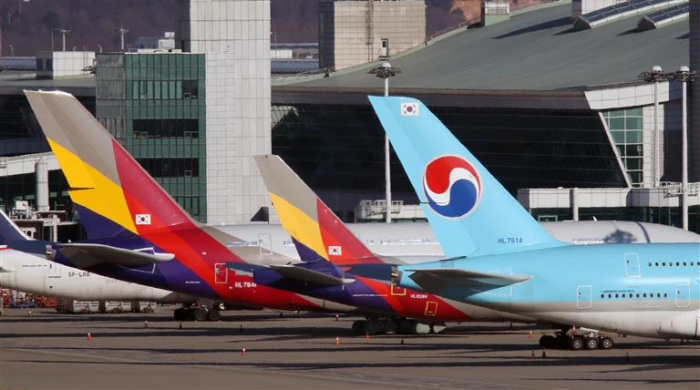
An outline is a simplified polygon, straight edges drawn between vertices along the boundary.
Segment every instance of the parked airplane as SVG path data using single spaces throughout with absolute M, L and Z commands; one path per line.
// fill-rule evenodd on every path
M 26 96 L 69 183 L 69 193 L 88 235 L 88 241 L 73 243 L 54 243 L 51 247 L 50 258 L 57 262 L 118 279 L 244 307 L 289 310 L 329 310 L 335 312 L 350 312 L 353 308 L 255 284 L 250 275 L 232 270 L 229 265 L 235 263 L 285 264 L 293 260 L 278 254 L 262 254 L 258 247 L 247 246 L 243 240 L 210 227 L 198 224 L 185 212 L 72 95 L 61 92 L 26 92 Z
M 390 283 L 391 266 L 405 262 L 398 258 L 376 255 L 355 236 L 345 225 L 280 157 L 275 155 L 255 156 L 257 164 L 283 227 L 289 232 L 304 264 L 258 269 L 254 271 L 255 282 L 357 307 L 367 314 L 367 320 L 357 320 L 353 325 L 353 331 L 358 334 L 392 333 L 398 331 L 406 333 L 438 332 L 444 328 L 445 321 L 502 321 L 535 322 L 532 319 L 448 300 L 437 296 L 399 287 Z M 286 278 L 301 273 L 307 276 L 302 278 Z
M 286 264 L 296 260 L 267 248 L 280 240 L 271 240 L 272 234 L 265 236 L 265 229 L 275 229 L 258 225 L 257 235 L 244 227 L 202 227 L 192 221 L 108 134 L 94 118 L 70 95 L 59 92 L 26 92 L 73 189 L 70 191 L 91 240 L 85 243 L 57 244 L 53 247 L 56 260 L 107 275 L 221 301 L 233 302 L 242 307 L 272 307 L 284 309 L 326 309 L 338 312 L 355 310 L 348 307 L 257 286 L 247 274 L 233 271 L 231 263 L 244 263 L 244 259 L 254 264 Z M 413 252 L 422 245 L 434 254 L 435 242 L 428 239 L 415 246 L 407 245 L 400 236 L 396 239 L 371 241 L 369 247 L 378 253 L 401 249 Z M 378 237 L 395 237 L 384 230 Z M 237 230 L 242 233 L 241 237 L 227 233 Z M 365 225 L 370 233 L 377 227 Z M 293 252 L 292 245 L 281 245 Z M 206 251 L 210 244 L 215 251 Z M 401 230 L 398 225 L 391 228 Z
M 689 339 L 700 337 L 700 243 L 662 244 L 571 245 L 555 239 L 532 218 L 480 163 L 418 99 L 403 97 L 370 97 L 370 101 L 407 173 L 425 212 L 449 260 L 398 266 L 393 275 L 398 284 L 481 306 L 510 312 L 565 326 L 557 339 L 545 335 L 540 341 L 543 346 L 567 343 L 572 349 L 610 347 L 613 339 L 592 334 L 566 333 L 569 328 L 583 327 L 648 337 Z
M 192 303 L 196 301 L 193 297 L 164 290 L 104 277 L 90 272 L 47 261 L 45 257 L 45 247 L 40 243 L 36 245 L 13 223 L 1 209 L 0 212 L 0 287 L 31 293 L 85 301 L 113 300 L 124 301 L 156 301 L 160 303 Z M 12 249 L 7 246 L 7 242 L 25 242 L 27 248 L 32 247 L 37 249 L 38 253 L 24 252 Z

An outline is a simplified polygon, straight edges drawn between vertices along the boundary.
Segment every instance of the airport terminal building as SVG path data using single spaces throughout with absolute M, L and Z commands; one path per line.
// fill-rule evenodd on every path
M 556 1 L 551 4 L 513 12 L 482 28 L 461 27 L 400 53 L 386 52 L 392 64 L 403 72 L 390 80 L 390 94 L 419 97 L 520 201 L 542 220 L 586 219 L 627 219 L 680 225 L 681 137 L 681 83 L 664 80 L 656 85 L 639 80 L 639 74 L 657 64 L 672 73 L 682 65 L 696 65 L 690 57 L 691 37 L 687 18 L 644 31 L 638 29 L 638 21 L 654 8 L 623 17 L 614 17 L 597 27 L 581 31 L 573 28 L 572 16 L 581 2 Z M 383 132 L 365 96 L 383 93 L 381 81 L 368 72 L 387 58 L 337 71 L 328 70 L 310 75 L 269 79 L 269 56 L 233 69 L 267 68 L 268 78 L 258 70 L 250 84 L 243 81 L 252 76 L 242 73 L 230 75 L 231 84 L 218 84 L 226 71 L 225 60 L 203 49 L 178 53 L 122 53 L 97 55 L 97 75 L 49 80 L 28 80 L 4 75 L 0 91 L 3 120 L 12 122 L 12 134 L 4 134 L 0 146 L 5 167 L 22 158 L 23 173 L 0 174 L 3 184 L 23 182 L 20 190 L 14 185 L 2 185 L 0 204 L 9 207 L 14 199 L 34 200 L 32 158 L 23 155 L 47 150 L 21 92 L 22 88 L 61 88 L 77 95 L 186 208 L 201 220 L 212 223 L 246 222 L 263 206 L 270 206 L 250 155 L 270 152 L 278 154 L 345 220 L 358 219 L 357 205 L 384 198 Z M 392 157 L 392 197 L 406 205 L 417 201 L 397 159 Z M 697 183 L 689 185 L 690 230 L 700 231 L 700 202 Z M 59 176 L 49 181 L 51 205 L 65 203 L 61 196 L 66 186 Z M 262 22 L 258 45 L 270 45 Z M 391 208 L 396 220 L 401 218 L 401 205 Z M 698 181 L 700 170 L 691 171 L 691 181 Z M 691 149 L 699 145 L 691 130 Z M 189 33 L 183 27 L 175 39 Z M 370 43 L 381 48 L 381 39 Z

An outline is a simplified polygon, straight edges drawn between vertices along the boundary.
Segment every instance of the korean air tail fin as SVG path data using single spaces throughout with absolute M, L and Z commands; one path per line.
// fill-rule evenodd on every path
M 276 155 L 264 155 L 254 157 L 264 180 L 282 225 L 291 235 L 303 261 L 313 261 L 321 258 L 337 265 L 383 263 L 380 259 L 369 250 L 280 157 Z
M 518 202 L 454 136 L 424 104 L 415 98 L 401 97 L 371 97 L 370 101 L 394 148 L 417 194 L 423 209 L 444 250 L 446 256 L 474 256 L 498 254 L 540 249 L 567 245 L 550 236 Z
M 72 95 L 62 92 L 25 91 L 27 98 L 68 181 L 70 188 L 69 193 L 79 214 L 90 239 L 147 234 L 194 224 L 189 216 L 159 185 L 110 134 L 82 104 Z

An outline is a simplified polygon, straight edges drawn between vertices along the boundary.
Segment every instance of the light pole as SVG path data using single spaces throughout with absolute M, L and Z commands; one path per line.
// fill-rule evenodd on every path
M 391 206 L 392 202 L 391 197 L 390 160 L 390 142 L 388 137 L 385 133 L 384 141 L 385 165 L 386 214 L 386 223 L 391 223 Z M 384 80 L 384 95 L 385 97 L 389 96 L 389 78 L 398 75 L 402 71 L 398 68 L 392 67 L 389 62 L 385 62 L 380 66 L 372 69 L 369 73 L 375 75 L 379 78 Z
M 640 78 L 647 82 L 654 82 L 654 134 L 655 145 L 654 152 L 654 177 L 653 184 L 654 188 L 658 188 L 660 185 L 660 161 L 659 157 L 660 153 L 659 144 L 660 140 L 659 123 L 659 109 L 658 86 L 659 82 L 668 80 L 668 75 L 663 73 L 663 69 L 657 65 L 652 67 L 650 71 L 647 71 L 640 74 Z
M 687 122 L 687 83 L 695 81 L 698 77 L 698 73 L 694 71 L 691 72 L 687 66 L 681 66 L 678 72 L 675 73 L 674 78 L 675 79 L 681 82 L 682 88 L 682 172 L 681 197 L 682 209 L 681 215 L 682 217 L 682 227 L 684 230 L 688 230 L 688 202 L 687 198 L 688 194 L 688 145 Z
M 120 46 L 122 53 L 125 49 L 125 36 L 129 31 L 130 30 L 124 29 L 123 24 L 118 30 L 118 31 L 120 35 Z

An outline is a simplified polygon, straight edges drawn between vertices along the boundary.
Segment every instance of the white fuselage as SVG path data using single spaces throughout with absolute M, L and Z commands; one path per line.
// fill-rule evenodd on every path
M 154 301 L 166 303 L 192 302 L 193 298 L 182 294 L 178 294 L 174 292 L 117 280 L 49 261 L 34 255 L 10 249 L 1 249 L 0 254 L 0 287 L 12 289 L 30 293 L 46 295 L 78 300 L 95 301 L 95 300 Z

